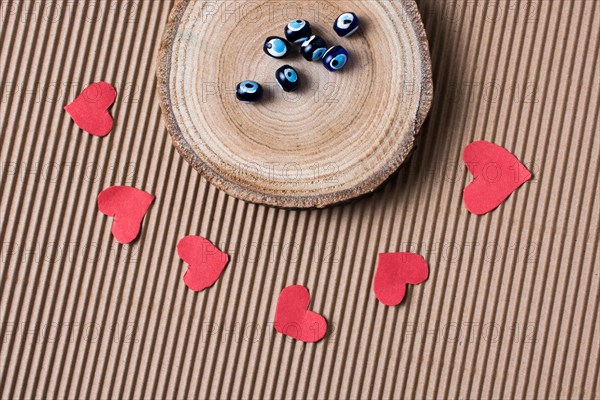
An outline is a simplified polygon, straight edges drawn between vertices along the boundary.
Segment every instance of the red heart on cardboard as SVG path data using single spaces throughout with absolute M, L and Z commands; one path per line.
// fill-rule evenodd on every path
M 512 153 L 500 146 L 486 141 L 477 141 L 468 145 L 464 150 L 463 159 L 474 180 L 465 189 L 463 195 L 465 206 L 471 212 L 477 215 L 482 215 L 496 208 L 524 183 L 531 179 L 532 175 L 527 169 Z
M 83 130 L 95 136 L 105 136 L 112 130 L 113 124 L 113 120 L 107 109 L 113 104 L 116 97 L 116 91 L 114 87 L 108 83 L 104 82 L 98 82 L 90 85 L 71 103 L 64 107 L 77 125 Z
M 154 196 L 141 190 L 127 186 L 113 186 L 102 191 L 98 196 L 97 202 L 99 210 L 106 215 L 114 218 L 111 231 L 116 240 L 122 244 L 127 244 L 133 241 L 138 235 L 141 227 L 141 223 L 149 207 L 154 200 Z
M 308 310 L 310 299 L 310 295 L 307 289 L 300 285 L 295 285 L 284 288 L 280 293 L 276 308 L 274 328 L 278 332 L 304 342 L 316 342 L 320 340 L 325 336 L 327 329 L 327 323 L 324 317 L 317 313 Z
M 213 285 L 220 276 L 229 260 L 228 255 L 222 252 L 208 240 L 199 236 L 186 236 L 180 240 L 177 246 L 178 256 L 189 265 L 183 279 L 188 288 L 194 291 L 200 291 Z
M 383 253 L 379 254 L 379 260 L 374 280 L 373 289 L 378 300 L 384 305 L 393 306 L 400 304 L 405 295 L 407 284 L 420 284 L 428 278 L 429 270 L 428 265 L 424 258 L 417 254 L 405 252 L 397 253 Z

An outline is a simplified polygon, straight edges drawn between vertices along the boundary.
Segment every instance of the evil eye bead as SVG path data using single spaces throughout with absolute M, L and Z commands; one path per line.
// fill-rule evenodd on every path
M 285 29 L 285 34 L 288 41 L 292 43 L 298 44 L 302 44 L 306 40 L 312 35 L 312 31 L 311 26 L 309 22 L 305 20 L 297 19 L 289 22 Z
M 348 60 L 348 52 L 341 46 L 335 46 L 331 48 L 324 54 L 322 62 L 326 69 L 333 72 L 340 70 L 345 66 Z
M 262 97 L 264 92 L 262 86 L 258 83 L 254 81 L 247 80 L 238 84 L 236 88 L 236 96 L 238 100 L 244 103 L 253 103 L 260 100 Z
M 285 58 L 289 53 L 290 48 L 289 44 L 285 39 L 275 36 L 269 36 L 265 41 L 263 48 L 264 52 L 268 55 L 275 58 L 280 59 Z
M 334 29 L 337 34 L 341 37 L 348 37 L 355 33 L 360 25 L 360 21 L 358 17 L 355 13 L 351 12 L 346 12 L 338 17 L 334 23 Z
M 301 49 L 301 53 L 306 60 L 311 61 L 318 61 L 322 59 L 324 54 L 327 50 L 327 46 L 325 41 L 321 37 L 313 35 L 302 44 Z
M 299 84 L 299 77 L 297 71 L 292 67 L 288 65 L 284 65 L 276 71 L 276 78 L 278 82 L 282 89 L 286 92 L 293 92 L 298 88 Z

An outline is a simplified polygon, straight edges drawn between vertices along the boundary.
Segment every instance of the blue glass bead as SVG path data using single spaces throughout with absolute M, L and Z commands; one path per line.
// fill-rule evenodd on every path
M 276 36 L 269 36 L 265 41 L 263 48 L 264 52 L 268 55 L 275 58 L 280 59 L 287 57 L 289 53 L 290 46 L 288 42 L 284 39 Z
M 327 50 L 327 46 L 325 41 L 321 37 L 313 35 L 301 45 L 301 53 L 306 60 L 311 61 L 320 61 Z
M 236 96 L 238 100 L 244 103 L 252 103 L 257 101 L 261 99 L 264 93 L 262 86 L 258 83 L 254 81 L 247 80 L 238 84 L 236 88 Z
M 288 65 L 284 65 L 276 71 L 276 78 L 281 88 L 286 92 L 293 92 L 298 88 L 299 84 L 299 76 L 296 70 L 292 67 Z
M 360 25 L 360 21 L 358 17 L 355 13 L 351 12 L 347 12 L 339 16 L 334 23 L 334 29 L 337 34 L 341 37 L 346 37 L 350 36 L 356 32 Z
M 285 34 L 288 41 L 292 43 L 298 44 L 302 44 L 306 40 L 312 35 L 312 31 L 311 26 L 309 22 L 305 20 L 298 19 L 292 21 L 286 26 L 285 30 Z
M 341 70 L 346 64 L 348 60 L 348 52 L 341 46 L 335 46 L 331 48 L 324 54 L 322 62 L 326 69 L 333 72 Z

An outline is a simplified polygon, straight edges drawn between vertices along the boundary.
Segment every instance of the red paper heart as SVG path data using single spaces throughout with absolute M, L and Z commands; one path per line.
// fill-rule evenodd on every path
M 385 305 L 392 306 L 400 304 L 405 295 L 407 284 L 417 284 L 421 283 L 427 279 L 429 272 L 428 265 L 424 258 L 417 254 L 404 252 L 398 253 L 383 253 L 379 254 L 379 260 L 374 280 L 373 290 L 378 300 Z
M 514 155 L 502 147 L 486 141 L 476 141 L 467 146 L 463 153 L 463 161 L 475 179 L 465 188 L 463 196 L 466 208 L 471 212 L 477 215 L 482 215 L 495 209 L 517 189 L 524 183 L 531 179 L 532 175 Z
M 108 83 L 104 82 L 98 82 L 92 84 L 88 87 L 71 103 L 64 107 L 64 108 L 70 115 L 76 124 L 83 130 L 95 136 L 105 136 L 112 130 L 113 124 L 113 120 L 107 109 L 113 104 L 116 97 L 116 91 L 114 87 Z
M 324 337 L 327 330 L 327 323 L 323 316 L 308 310 L 308 306 L 310 302 L 310 295 L 308 291 L 305 287 L 298 285 L 285 287 L 280 293 L 276 308 L 274 328 L 278 332 L 304 342 L 316 342 L 320 340 Z
M 188 264 L 188 269 L 184 275 L 183 279 L 188 288 L 194 291 L 201 291 L 213 285 L 219 277 L 227 264 L 229 260 L 228 255 L 222 252 L 208 240 L 202 237 L 196 236 L 186 236 L 179 241 L 177 248 L 178 254 L 181 259 Z
M 124 186 L 113 186 L 102 191 L 98 196 L 98 207 L 101 212 L 109 216 L 114 218 L 111 231 L 116 240 L 122 244 L 127 244 L 131 242 L 138 236 L 142 221 L 146 212 L 154 199 L 154 196 L 141 190 L 132 187 Z

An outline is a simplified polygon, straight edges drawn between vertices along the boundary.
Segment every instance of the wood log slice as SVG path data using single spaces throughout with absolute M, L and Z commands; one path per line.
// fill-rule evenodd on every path
M 158 82 L 163 115 L 175 146 L 187 161 L 213 184 L 234 197 L 256 203 L 293 208 L 319 208 L 346 201 L 375 190 L 401 166 L 413 148 L 415 138 L 430 108 L 433 90 L 428 43 L 417 7 L 413 0 L 328 0 L 306 1 L 256 0 L 219 1 L 205 0 L 179 0 L 172 11 L 159 53 Z M 284 29 L 289 21 L 299 17 L 312 23 L 313 33 L 324 38 L 330 47 L 338 43 L 348 50 L 351 59 L 343 70 L 333 73 L 326 70 L 321 62 L 306 62 L 295 45 L 288 58 L 279 61 L 263 53 L 263 40 L 272 35 L 284 37 Z M 265 94 L 262 101 L 249 105 L 238 102 L 235 95 L 236 83 L 252 79 L 263 84 Z M 285 94 L 277 84 L 274 72 L 284 64 L 292 65 L 299 73 L 301 82 L 298 91 Z M 362 22 L 357 33 L 347 38 L 338 38 L 333 29 L 333 23 L 339 14 L 354 11 Z

